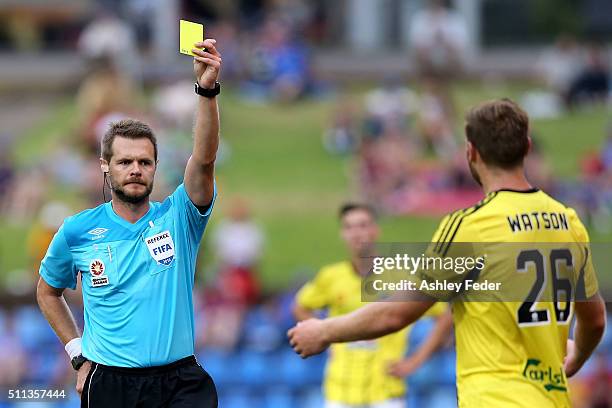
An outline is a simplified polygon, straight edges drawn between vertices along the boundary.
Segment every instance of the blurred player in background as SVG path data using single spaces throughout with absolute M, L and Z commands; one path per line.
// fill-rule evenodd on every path
M 497 243 L 530 243 L 533 248 L 513 254 L 507 245 L 498 262 L 473 270 L 475 279 L 481 281 L 496 274 L 510 274 L 516 278 L 519 272 L 530 273 L 534 283 L 521 289 L 529 293 L 523 302 L 500 300 L 495 302 L 455 301 L 453 305 L 457 353 L 457 378 L 459 407 L 571 407 L 567 378 L 577 373 L 598 345 L 605 330 L 606 314 L 604 302 L 599 294 L 587 232 L 574 210 L 563 205 L 529 184 L 524 171 L 524 159 L 530 148 L 528 115 L 515 103 L 507 99 L 488 101 L 472 109 L 466 117 L 467 159 L 474 178 L 483 188 L 486 198 L 474 207 L 452 213 L 443 219 L 428 251 L 429 256 L 451 257 L 462 242 L 490 249 Z M 420 293 L 416 291 L 396 302 L 381 302 L 370 304 L 348 315 L 322 320 L 312 319 L 301 323 L 289 331 L 290 343 L 303 358 L 318 353 L 333 343 L 372 339 L 401 329 L 416 320 L 435 304 L 440 294 L 426 290 Z M 450 270 L 431 268 L 417 272 L 421 281 L 442 280 L 455 283 L 461 283 L 467 277 Z M 563 301 L 538 301 L 545 291 L 555 299 L 563 291 Z M 574 340 L 568 341 L 571 319 L 575 314 Z M 555 243 L 556 249 L 547 250 L 544 243 Z M 562 270 L 569 274 L 567 280 L 556 273 Z
M 219 118 L 216 96 L 221 91 L 217 80 L 222 60 L 212 39 L 195 44 L 193 65 L 196 78 L 197 107 L 193 150 L 184 172 L 184 182 L 162 203 L 149 201 L 157 165 L 157 141 L 149 125 L 133 120 L 125 120 L 112 124 L 103 139 L 100 163 L 102 172 L 111 189 L 112 201 L 66 219 L 54 237 L 41 264 L 37 298 L 41 310 L 63 344 L 77 373 L 77 387 L 83 407 L 217 407 L 217 395 L 213 381 L 194 358 L 194 309 L 192 297 L 196 258 L 200 242 L 210 216 L 216 195 L 214 180 L 214 165 L 219 142 Z M 85 324 L 82 341 L 74 318 L 63 296 L 64 288 L 75 288 L 80 274 L 82 284 Z
M 376 340 L 360 341 L 333 345 L 327 365 L 323 389 L 327 408 L 400 408 L 405 407 L 406 386 L 403 379 L 392 375 L 406 375 L 417 369 L 442 343 L 450 335 L 452 323 L 451 317 L 444 303 L 439 303 L 428 311 L 428 316 L 437 316 L 436 326 L 427 340 L 411 357 L 401 361 L 406 352 L 409 333 L 409 327 Z M 340 209 L 341 235 L 350 253 L 350 260 L 340 262 L 323 267 L 313 280 L 304 285 L 297 294 L 294 309 L 294 317 L 299 321 L 314 317 L 314 312 L 321 309 L 327 309 L 330 316 L 339 316 L 353 311 L 364 305 L 361 298 L 362 279 L 372 270 L 371 258 L 367 252 L 379 236 L 379 229 L 373 209 L 366 205 L 358 204 L 346 204 Z

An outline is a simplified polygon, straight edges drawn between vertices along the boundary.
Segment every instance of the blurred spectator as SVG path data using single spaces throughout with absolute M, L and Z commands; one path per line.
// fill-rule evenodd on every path
M 419 114 L 419 130 L 425 145 L 435 153 L 438 158 L 445 160 L 450 159 L 458 147 L 454 137 L 453 130 L 454 108 L 446 91 L 437 80 L 430 78 L 424 81 Z
M 560 100 L 565 101 L 569 92 L 572 81 L 576 78 L 582 66 L 582 50 L 575 38 L 569 35 L 560 35 L 557 39 L 553 47 L 545 52 L 538 63 L 538 67 L 539 75 L 549 88 L 558 96 Z
M 274 18 L 269 18 L 257 33 L 257 39 L 251 44 L 247 44 L 247 54 L 245 58 L 247 73 L 247 78 L 242 87 L 242 91 L 247 98 L 253 101 L 260 102 L 271 100 L 283 102 L 292 102 L 306 95 L 312 85 L 310 74 L 310 61 L 305 45 L 298 42 L 285 22 Z
M 139 51 L 135 40 L 135 36 L 130 25 L 119 17 L 111 8 L 107 7 L 99 6 L 95 17 L 82 31 L 78 40 L 78 49 L 87 61 L 96 61 L 102 58 L 109 59 L 121 75 L 126 77 L 131 81 L 136 81 L 140 78 L 139 55 Z
M 27 240 L 27 251 L 30 259 L 31 269 L 36 277 L 37 282 L 40 263 L 44 256 L 53 237 L 63 222 L 65 218 L 71 215 L 71 209 L 64 203 L 57 201 L 50 201 L 45 203 L 40 212 L 37 220 L 31 227 L 28 233 Z
M 612 122 L 610 122 L 607 127 L 607 137 L 601 153 L 601 163 L 603 167 L 603 170 L 608 171 L 612 171 Z
M 264 240 L 264 236 L 260 227 L 252 221 L 250 208 L 246 200 L 240 197 L 235 197 L 229 205 L 227 218 L 221 221 L 214 234 L 214 245 L 222 268 L 241 267 L 255 270 L 262 254 Z
M 102 57 L 91 62 L 92 70 L 80 85 L 77 96 L 77 107 L 80 120 L 80 131 L 84 143 L 92 154 L 98 156 L 101 139 L 111 121 L 124 116 L 133 109 L 135 92 L 129 80 L 121 75 L 111 59 L 107 57 Z
M 589 391 L 586 397 L 589 401 L 585 405 L 590 408 L 612 408 L 612 371 L 608 363 L 608 358 L 605 353 L 597 353 L 595 357 L 595 367 L 592 373 L 584 378 L 584 382 L 586 383 L 586 387 Z
M 427 0 L 427 6 L 415 14 L 411 23 L 410 40 L 416 54 L 417 69 L 421 75 L 435 77 L 439 79 L 453 78 L 462 71 L 468 49 L 468 33 L 466 23 L 460 15 L 448 9 L 445 5 L 443 0 Z
M 11 144 L 9 136 L 0 135 L 0 213 L 2 213 L 2 208 L 6 205 L 5 201 L 8 197 L 8 193 L 15 178 L 16 172 L 11 154 Z
M 261 300 L 260 304 L 255 306 L 249 310 L 245 319 L 243 329 L 243 337 L 244 347 L 248 350 L 259 352 L 268 352 L 276 350 L 285 342 L 285 335 L 286 331 L 282 324 L 283 313 L 280 306 L 280 300 L 278 296 L 269 296 Z
M 241 57 L 242 51 L 240 47 L 240 41 L 238 27 L 232 21 L 221 21 L 210 27 L 210 37 L 216 39 L 219 44 L 223 44 L 223 63 L 222 80 L 235 80 L 240 79 L 244 76 L 243 65 L 241 61 Z
M 389 196 L 399 189 L 408 184 L 413 178 L 416 164 L 415 149 L 410 148 L 411 144 L 410 140 L 404 137 L 397 131 L 378 138 L 365 137 L 360 145 L 358 160 L 358 173 L 361 195 L 365 201 L 379 209 Z
M 219 270 L 216 285 L 226 297 L 232 298 L 235 302 L 246 305 L 254 303 L 259 295 L 259 284 L 257 280 L 257 267 L 262 254 L 264 242 L 264 235 L 260 227 L 252 221 L 249 206 L 244 199 L 237 197 L 230 203 L 227 218 L 221 221 L 214 233 L 213 237 L 215 252 L 218 256 Z
M 313 18 L 314 8 L 313 3 L 315 2 L 304 0 L 272 0 L 270 3 L 273 8 L 271 12 L 290 25 L 297 31 L 301 33 Z
M 161 84 L 156 88 L 153 96 L 152 105 L 155 113 L 163 122 L 166 127 L 175 128 L 191 131 L 193 117 L 195 112 L 195 108 L 192 99 L 194 83 L 192 79 L 186 79 L 182 80 L 170 81 Z M 224 45 L 224 74 L 225 72 L 225 43 Z
M 545 191 L 549 194 L 554 195 L 556 188 L 552 170 L 547 162 L 537 137 L 532 134 L 532 138 L 531 149 L 525 160 L 525 170 L 530 183 L 540 189 Z
M 419 100 L 415 93 L 407 87 L 403 86 L 400 79 L 396 77 L 386 77 L 380 87 L 374 89 L 366 94 L 365 99 L 366 112 L 371 118 L 380 122 L 384 133 L 385 129 L 396 130 L 402 130 L 406 128 L 408 119 L 418 111 L 419 107 Z
M 341 99 L 337 104 L 334 110 L 332 122 L 330 126 L 324 130 L 323 137 L 323 145 L 328 152 L 333 154 L 344 155 L 354 151 L 358 142 L 358 133 L 356 108 L 350 99 L 347 97 Z
M 2 318 L 0 320 L 0 387 L 17 388 L 23 385 L 23 380 L 26 374 L 27 362 L 26 354 L 14 329 L 14 318 L 0 310 Z
M 43 204 L 43 200 L 47 195 L 48 190 L 52 185 L 51 178 L 43 164 L 40 164 L 35 167 L 22 171 L 18 172 L 14 180 L 11 184 L 2 209 L 6 219 L 12 222 L 17 223 L 33 218 Z
M 244 305 L 233 301 L 227 297 L 225 293 L 214 287 L 199 292 L 199 297 L 196 308 L 196 327 L 198 331 L 196 334 L 196 349 L 200 349 L 204 347 L 230 351 L 236 348 L 240 339 L 241 332 L 245 311 Z
M 587 54 L 586 63 L 577 76 L 571 84 L 567 98 L 567 105 L 572 108 L 581 103 L 587 102 L 605 102 L 609 95 L 610 89 L 610 80 L 609 65 L 602 47 L 597 45 L 593 45 L 588 48 Z

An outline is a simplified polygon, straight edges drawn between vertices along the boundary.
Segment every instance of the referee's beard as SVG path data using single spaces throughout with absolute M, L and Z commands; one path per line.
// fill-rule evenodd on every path
M 152 191 L 153 187 L 153 180 L 148 184 L 143 180 L 129 180 L 124 184 L 119 183 L 114 179 L 110 173 L 108 174 L 110 187 L 112 191 L 115 198 L 121 201 L 134 205 L 138 205 L 143 203 L 147 201 Z M 131 183 L 137 183 L 145 186 L 144 192 L 140 193 L 129 193 L 125 190 L 124 186 Z

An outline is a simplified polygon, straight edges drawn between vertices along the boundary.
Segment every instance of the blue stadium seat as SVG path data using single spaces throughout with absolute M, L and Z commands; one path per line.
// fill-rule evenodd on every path
M 453 408 L 457 406 L 457 400 L 456 391 L 455 387 L 445 386 L 436 389 L 435 392 L 432 392 L 426 403 L 422 405 L 431 408 Z
M 211 349 L 207 349 L 204 351 L 197 353 L 197 357 L 198 361 L 209 374 L 210 374 L 219 390 L 231 385 L 236 382 L 235 376 L 236 366 L 237 361 L 235 357 L 232 353 Z
M 230 389 L 228 389 L 227 392 L 219 394 L 219 407 L 228 408 L 263 408 L 264 405 L 261 399 L 256 396 L 242 390 L 238 387 Z
M 267 389 L 264 398 L 264 403 L 265 407 L 272 408 L 282 408 L 286 407 L 289 408 L 297 406 L 292 393 L 290 389 L 286 387 L 280 387 L 272 386 Z
M 410 407 L 421 407 L 425 406 L 422 402 L 423 400 L 417 391 L 409 388 L 407 394 L 407 406 Z
M 301 408 L 319 408 L 324 406 L 324 399 L 322 393 L 321 386 L 320 385 L 316 386 L 311 386 L 307 389 L 299 394 L 299 402 L 294 406 Z
M 32 384 L 46 385 L 56 376 L 57 370 L 62 368 L 60 364 L 68 365 L 69 361 L 68 356 L 58 346 L 51 349 L 44 349 L 32 352 L 29 354 L 27 363 L 28 367 L 24 380 L 25 383 Z
M 239 367 L 239 369 L 234 371 L 235 378 L 243 385 L 247 387 L 260 387 L 269 384 L 271 378 L 273 378 L 271 371 L 277 369 L 274 366 L 272 358 L 267 354 L 245 351 L 241 351 L 237 359 L 238 364 L 234 367 Z
M 282 383 L 293 388 L 301 388 L 307 385 L 320 385 L 323 372 L 323 366 L 325 362 L 325 356 L 318 356 L 303 360 L 288 347 L 279 352 L 278 357 L 278 365 L 277 367 Z
M 14 321 L 15 334 L 20 341 L 23 347 L 28 351 L 33 351 L 48 347 L 57 347 L 60 343 L 50 326 L 37 307 L 33 306 L 26 306 L 16 310 L 13 317 Z

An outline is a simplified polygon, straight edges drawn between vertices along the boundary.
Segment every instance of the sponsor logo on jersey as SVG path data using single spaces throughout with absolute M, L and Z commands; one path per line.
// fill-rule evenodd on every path
M 104 238 L 104 236 L 103 234 L 108 231 L 108 229 L 99 227 L 92 230 L 88 231 L 88 234 L 92 235 L 91 239 L 94 240 Z
M 528 359 L 522 373 L 524 377 L 531 381 L 539 383 L 548 391 L 567 391 L 565 375 L 562 367 L 555 369 L 550 366 L 541 366 L 541 360 L 537 359 Z
M 89 265 L 89 269 L 91 276 L 91 281 L 92 287 L 96 287 L 108 285 L 109 281 L 108 277 L 104 273 L 106 268 L 104 262 L 100 259 L 93 259 Z
M 90 262 L 89 268 L 90 272 L 93 276 L 99 276 L 104 274 L 105 269 L 105 265 L 103 261 L 99 259 L 95 259 Z
M 175 248 L 173 240 L 169 231 L 167 230 L 158 234 L 145 238 L 145 242 L 152 258 L 160 265 L 170 265 L 175 257 Z

